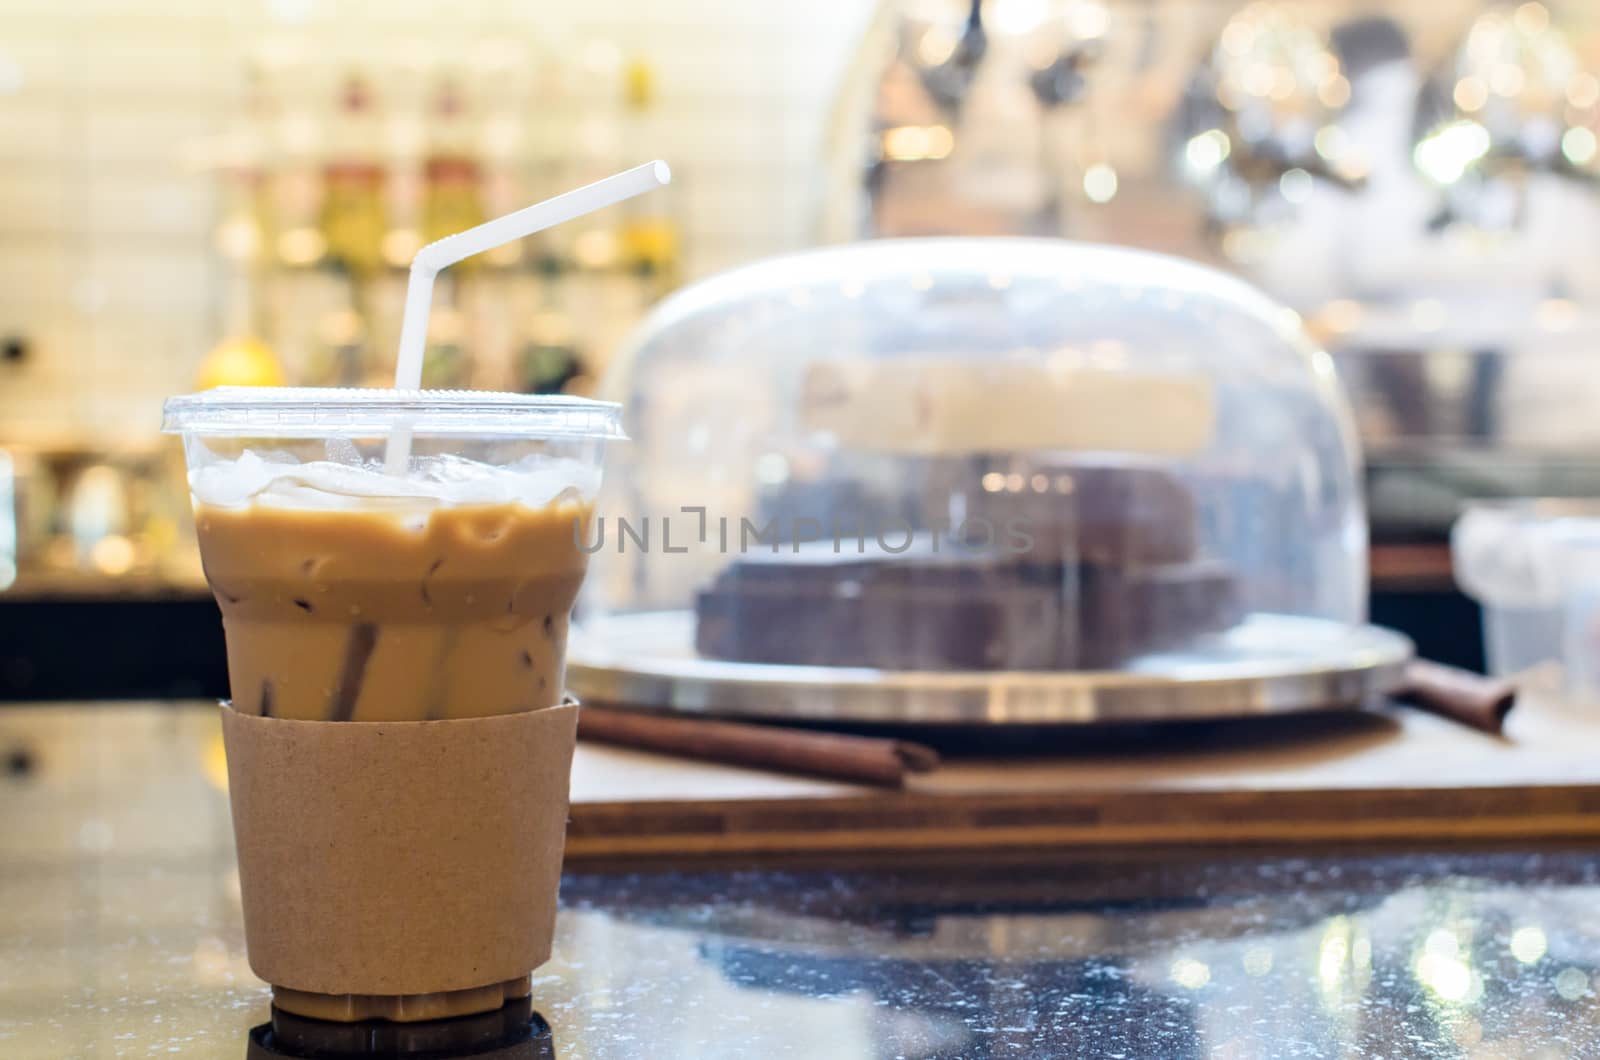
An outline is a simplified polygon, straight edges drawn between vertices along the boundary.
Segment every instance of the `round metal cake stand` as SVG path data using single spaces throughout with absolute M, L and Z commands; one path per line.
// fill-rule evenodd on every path
M 1184 650 L 1138 656 L 1118 671 L 986 672 L 882 671 L 870 669 L 737 663 L 699 657 L 693 650 L 693 614 L 684 610 L 611 616 L 574 628 L 569 649 L 567 684 L 583 701 L 694 715 L 894 725 L 1084 725 L 1246 717 L 1359 706 L 1398 689 L 1414 647 L 1407 637 L 1387 629 L 1295 616 L 1256 614 L 1225 633 L 1198 640 Z

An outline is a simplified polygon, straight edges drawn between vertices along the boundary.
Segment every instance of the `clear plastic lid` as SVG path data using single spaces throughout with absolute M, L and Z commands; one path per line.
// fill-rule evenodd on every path
M 404 428 L 419 435 L 583 439 L 624 439 L 618 404 L 562 395 L 533 395 L 465 390 L 399 391 L 390 389 L 221 387 L 198 393 L 172 397 L 164 403 L 162 432 L 221 437 L 270 437 L 295 438 L 366 437 Z

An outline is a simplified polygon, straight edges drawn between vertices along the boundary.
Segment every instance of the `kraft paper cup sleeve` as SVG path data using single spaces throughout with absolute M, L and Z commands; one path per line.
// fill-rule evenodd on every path
M 239 714 L 225 705 L 222 714 L 249 963 L 256 975 L 276 986 L 329 994 L 415 994 L 465 989 L 522 976 L 549 959 L 562 859 L 578 708 L 572 705 L 481 719 L 374 723 L 299 721 Z

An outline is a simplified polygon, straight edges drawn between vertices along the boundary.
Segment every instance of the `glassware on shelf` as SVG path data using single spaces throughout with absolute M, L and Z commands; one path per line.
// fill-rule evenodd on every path
M 352 386 L 386 376 L 392 367 L 407 269 L 420 246 L 614 170 L 659 137 L 654 66 L 641 56 L 624 65 L 619 48 L 605 40 L 533 54 L 531 42 L 497 37 L 461 45 L 407 41 L 377 57 L 344 56 L 335 67 L 286 48 L 264 49 L 252 72 L 243 108 L 215 170 L 220 192 L 217 225 L 218 346 L 205 375 L 237 376 L 257 340 L 274 352 L 289 383 Z M 431 339 L 429 378 L 439 385 L 525 386 L 545 390 L 592 379 L 624 332 L 681 276 L 682 234 L 672 202 L 611 211 L 534 240 L 500 247 L 454 269 L 441 314 L 443 331 Z

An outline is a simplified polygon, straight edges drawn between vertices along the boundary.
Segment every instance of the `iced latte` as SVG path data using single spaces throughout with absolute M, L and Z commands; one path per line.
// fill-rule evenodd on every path
M 353 398 L 350 432 L 368 435 L 360 443 L 319 427 L 306 439 L 239 438 L 205 432 L 206 416 L 168 421 L 186 434 L 191 490 L 205 574 L 224 616 L 232 715 L 225 719 L 252 966 L 273 984 L 280 1008 L 327 1020 L 440 1018 L 499 1007 L 507 998 L 525 996 L 533 963 L 521 966 L 491 917 L 477 930 L 462 922 L 482 914 L 470 892 L 479 882 L 462 859 L 484 858 L 483 902 L 512 905 L 519 892 L 547 905 L 520 952 L 548 951 L 570 749 L 550 760 L 562 775 L 537 779 L 537 792 L 520 770 L 536 770 L 552 736 L 533 737 L 528 756 L 507 756 L 515 733 L 483 740 L 468 720 L 548 715 L 561 708 L 568 622 L 587 566 L 584 548 L 599 478 L 598 442 L 615 431 L 615 409 L 589 402 L 554 402 L 555 414 L 518 417 L 515 410 L 534 400 L 502 395 L 435 395 L 430 401 L 453 414 L 455 401 L 508 406 L 486 438 L 428 438 L 430 417 L 458 430 L 460 425 L 435 407 L 407 409 L 419 396 Z M 382 436 L 370 433 L 386 413 L 367 407 L 387 399 L 407 414 L 396 421 L 417 434 L 417 449 L 399 472 L 381 460 Z M 373 806 L 387 756 L 421 745 L 429 775 Z M 385 820 L 386 805 L 414 797 L 460 798 L 465 808 L 417 832 L 417 812 Z M 496 833 L 520 840 L 523 820 L 540 817 L 544 834 L 528 844 L 521 871 L 537 882 L 505 877 L 518 870 Z M 293 390 L 237 397 L 278 422 Z M 329 939 L 327 959 L 291 952 L 284 935 Z M 488 817 L 509 812 L 497 804 L 501 788 L 542 804 L 526 808 L 492 826 Z M 372 850 L 341 868 L 323 864 L 319 851 Z M 430 967 L 439 967 L 438 989 L 364 989 L 380 982 L 431 986 Z M 417 967 L 389 974 L 415 933 Z M 456 751 L 464 739 L 478 740 L 482 754 Z M 175 400 L 197 402 L 202 413 L 214 393 Z M 270 725 L 269 723 L 376 723 L 370 725 Z M 301 814 L 301 826 L 283 826 L 283 815 Z M 430 739 L 440 749 L 435 763 L 427 753 Z

